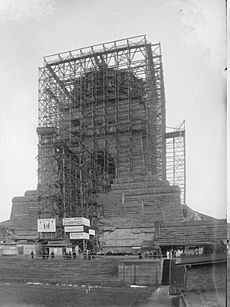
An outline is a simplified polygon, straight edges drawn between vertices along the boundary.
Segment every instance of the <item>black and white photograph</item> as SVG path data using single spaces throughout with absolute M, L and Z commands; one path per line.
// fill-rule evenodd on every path
M 229 10 L 226 0 L 0 0 L 0 193 L 0 307 L 164 307 L 230 306 L 230 276 L 228 272 L 230 261 L 230 206 L 228 209 L 228 176 L 229 171 L 227 138 L 229 127 L 227 100 L 227 37 Z

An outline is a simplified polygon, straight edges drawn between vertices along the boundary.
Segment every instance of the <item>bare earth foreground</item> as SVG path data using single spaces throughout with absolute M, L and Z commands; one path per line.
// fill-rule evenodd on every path
M 51 306 L 64 307 L 76 306 L 83 307 L 87 306 L 96 307 L 101 307 L 106 306 L 111 307 L 120 306 L 127 307 L 131 306 L 146 307 L 155 307 L 172 306 L 168 297 L 154 292 L 149 298 L 149 293 L 142 290 L 118 288 L 103 288 L 99 289 L 95 288 L 89 289 L 88 287 L 84 288 L 75 288 L 47 286 L 43 287 L 39 286 L 33 286 L 21 284 L 7 283 L 0 283 L 0 307 L 26 307 Z M 168 290 L 167 286 L 163 291 Z
M 127 289 L 112 288 L 90 289 L 88 287 L 84 288 L 78 288 L 47 286 L 32 286 L 21 284 L 5 283 L 0 285 L 0 306 L 9 307 L 24 306 L 28 307 L 47 306 L 63 306 L 67 307 L 72 306 L 133 306 L 139 306 L 139 302 L 145 299 L 146 295 L 142 291 L 138 291 Z
M 94 307 L 111 307 L 120 306 L 129 307 L 133 306 L 144 307 L 156 306 L 154 307 L 168 306 L 172 306 L 171 299 L 168 295 L 168 287 L 155 288 L 147 287 L 142 288 L 136 287 L 132 287 L 119 283 L 117 274 L 116 265 L 119 259 L 96 259 L 92 261 L 80 260 L 66 260 L 60 259 L 48 260 L 24 258 L 15 257 L 0 257 L 0 306 L 5 307 L 28 307 L 47 306 L 64 307 L 77 306 L 82 307 L 87 306 Z

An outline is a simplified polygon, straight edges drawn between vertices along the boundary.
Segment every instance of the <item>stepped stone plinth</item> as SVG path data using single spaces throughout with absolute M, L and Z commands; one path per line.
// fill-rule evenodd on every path
M 38 207 L 38 194 L 36 190 L 31 190 L 25 192 L 24 196 L 17 196 L 12 199 L 12 207 L 8 235 L 10 239 L 17 240 L 23 240 L 25 239 L 30 240 L 34 240 L 37 236 L 37 229 Z
M 180 190 L 178 187 L 169 185 L 168 181 L 146 178 L 142 178 L 142 181 L 135 181 L 127 183 L 114 183 L 110 192 L 106 193 L 100 194 L 98 198 L 98 203 L 101 209 L 101 215 L 99 225 L 100 241 L 101 247 L 105 250 L 130 250 L 136 246 L 142 246 L 144 241 L 156 241 L 160 234 L 161 225 L 170 221 L 179 222 L 183 221 L 180 199 Z

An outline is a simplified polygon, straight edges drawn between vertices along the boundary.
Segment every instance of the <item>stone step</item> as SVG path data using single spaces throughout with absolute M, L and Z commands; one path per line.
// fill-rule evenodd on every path
M 139 188 L 142 188 L 147 187 L 145 188 L 156 187 L 169 186 L 169 185 L 168 181 L 164 180 L 156 180 L 154 181 L 148 180 L 139 182 L 121 183 L 116 183 L 112 184 L 112 189 L 115 190 L 126 190 L 133 189 L 135 190 Z

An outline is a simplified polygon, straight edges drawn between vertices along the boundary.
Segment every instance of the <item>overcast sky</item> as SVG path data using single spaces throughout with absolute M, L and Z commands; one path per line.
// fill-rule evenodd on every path
M 187 204 L 195 210 L 220 218 L 226 217 L 226 78 L 225 74 L 226 58 L 226 37 L 225 0 L 112 0 L 0 0 L 0 35 L 1 39 L 0 56 L 0 167 L 0 222 L 10 217 L 11 203 L 12 197 L 23 195 L 26 190 L 37 188 L 37 140 L 36 130 L 38 119 L 38 67 L 43 65 L 43 56 L 113 40 L 144 34 L 151 43 L 161 41 L 166 97 L 167 125 L 172 127 L 186 119 L 187 187 Z

